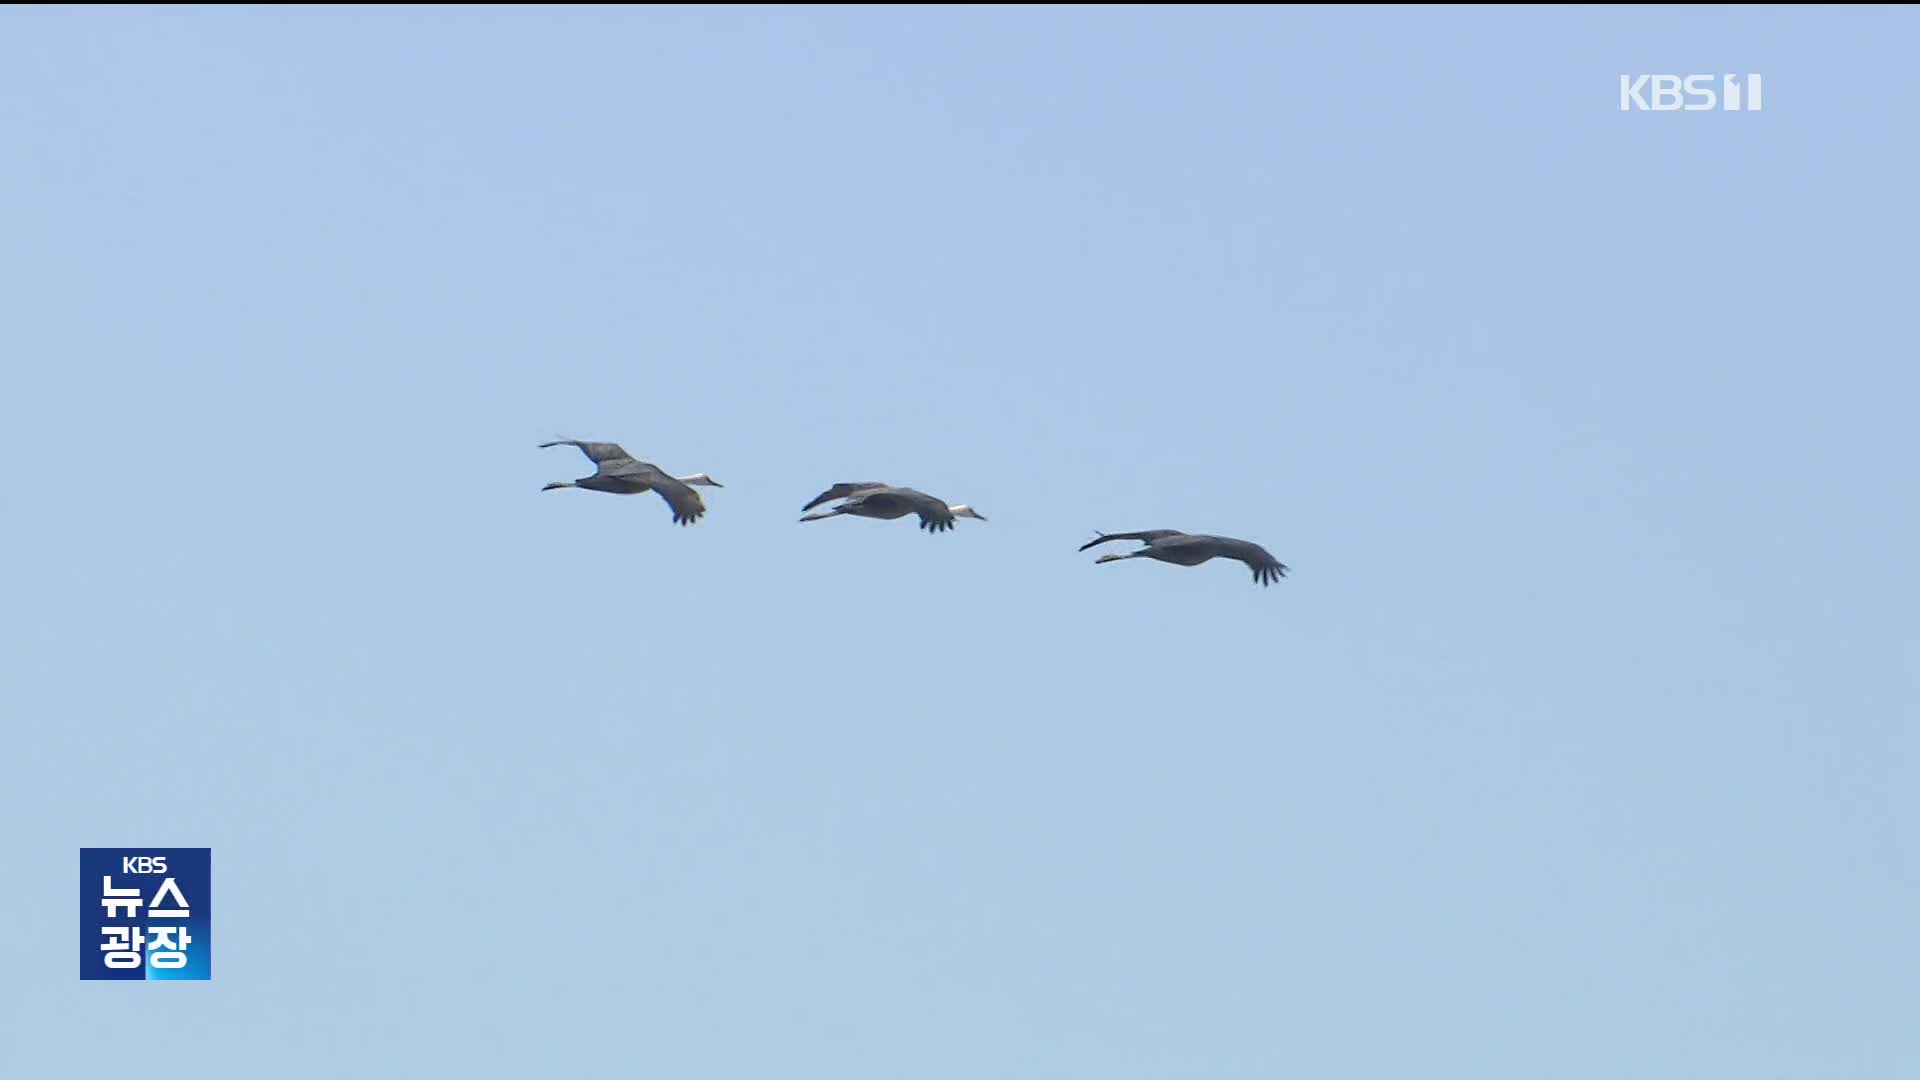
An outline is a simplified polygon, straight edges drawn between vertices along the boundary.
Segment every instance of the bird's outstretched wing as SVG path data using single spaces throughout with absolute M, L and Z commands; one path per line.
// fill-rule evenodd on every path
M 1249 541 L 1224 537 L 1213 537 L 1214 542 L 1219 554 L 1242 562 L 1250 568 L 1254 581 L 1264 587 L 1285 576 L 1289 569 L 1261 546 Z
M 930 532 L 939 532 L 953 529 L 955 525 L 955 516 L 946 502 L 934 496 L 912 489 L 892 489 L 889 494 L 901 499 L 910 506 L 919 519 L 919 527 Z
M 651 489 L 660 496 L 670 506 L 675 524 L 688 525 L 695 523 L 706 511 L 703 501 L 694 488 L 674 478 L 662 474 L 661 478 L 651 483 Z
M 565 445 L 579 448 L 588 459 L 598 464 L 633 459 L 618 443 L 584 441 L 568 439 L 561 439 L 545 443 L 539 444 L 539 449 Z
M 1076 549 L 1083 552 L 1096 545 L 1116 540 L 1137 540 L 1146 543 L 1169 537 L 1187 535 L 1178 530 L 1161 529 L 1131 532 L 1103 533 L 1096 532 L 1096 538 Z
M 889 485 L 878 482 L 841 482 L 834 485 L 811 500 L 803 506 L 803 512 L 811 510 L 824 503 L 848 497 L 862 491 L 885 488 Z

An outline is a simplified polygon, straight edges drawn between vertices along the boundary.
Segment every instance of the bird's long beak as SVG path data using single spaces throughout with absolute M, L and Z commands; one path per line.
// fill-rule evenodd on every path
M 1110 553 L 1101 556 L 1096 559 L 1096 564 L 1118 561 L 1128 558 L 1128 556 Z
M 543 486 L 542 491 L 547 491 L 575 486 L 572 482 L 559 481 L 561 482 L 551 482 Z

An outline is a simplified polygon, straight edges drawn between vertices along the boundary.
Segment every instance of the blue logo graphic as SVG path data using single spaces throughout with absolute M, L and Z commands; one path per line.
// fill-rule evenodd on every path
M 211 877 L 209 848 L 83 848 L 80 852 L 80 977 L 84 980 L 210 980 L 211 932 Z

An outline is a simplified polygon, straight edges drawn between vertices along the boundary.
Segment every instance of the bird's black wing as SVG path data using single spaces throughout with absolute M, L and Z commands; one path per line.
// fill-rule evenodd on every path
M 1178 530 L 1161 529 L 1132 532 L 1104 533 L 1096 533 L 1096 538 L 1076 549 L 1083 552 L 1096 545 L 1115 540 L 1138 540 L 1144 543 L 1148 543 L 1169 537 L 1187 535 Z
M 617 443 L 584 441 L 568 439 L 563 439 L 539 444 L 539 449 L 565 445 L 579 448 L 588 459 L 598 464 L 624 460 L 632 460 L 630 455 Z
M 663 474 L 662 478 L 651 483 L 652 490 L 661 497 L 672 509 L 674 524 L 689 525 L 697 521 L 706 511 L 703 501 L 695 489 L 679 480 Z
M 811 510 L 820 505 L 827 502 L 848 497 L 858 492 L 868 490 L 885 488 L 889 485 L 878 482 L 841 482 L 834 485 L 811 500 L 803 506 L 803 512 Z
M 919 518 L 920 528 L 932 532 L 948 531 L 954 528 L 955 516 L 945 501 L 931 495 L 912 489 L 896 489 L 888 493 L 906 501 Z
M 625 458 L 603 462 L 596 477 L 606 485 L 605 490 L 617 490 L 623 494 L 635 494 L 648 490 L 658 493 L 672 510 L 674 523 L 682 525 L 692 524 L 706 512 L 703 500 L 693 488 L 650 463 Z
M 1250 568 L 1254 581 L 1263 586 L 1269 585 L 1286 575 L 1289 568 L 1259 545 L 1249 541 L 1225 537 L 1209 537 L 1219 554 L 1241 561 Z

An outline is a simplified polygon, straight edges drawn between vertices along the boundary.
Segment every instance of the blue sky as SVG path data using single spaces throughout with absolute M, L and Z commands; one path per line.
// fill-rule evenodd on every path
M 1916 443 L 1916 15 L 1908 10 L 13 10 L 0 13 L 0 407 L 6 582 L 0 1070 L 12 1076 L 624 1075 L 706 1077 L 1894 1078 L 1920 1076 L 1920 931 Z M 212 847 L 217 945 L 209 984 L 87 984 L 73 973 L 77 849 L 138 844 Z M 719 477 L 700 525 L 673 529 L 659 501 L 538 488 L 588 471 L 554 436 L 615 440 L 672 471 Z M 1091 564 L 1090 532 L 1160 526 L 1255 538 L 1294 569 L 1265 590 L 1238 565 Z M 800 504 L 835 480 L 909 483 L 987 514 L 947 535 L 858 519 L 796 526 Z M 1761 72 L 1762 114 L 1620 113 L 1620 72 Z

